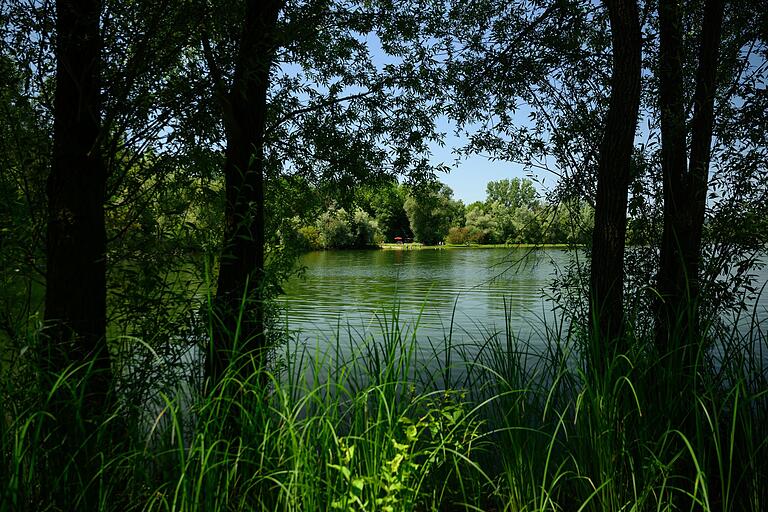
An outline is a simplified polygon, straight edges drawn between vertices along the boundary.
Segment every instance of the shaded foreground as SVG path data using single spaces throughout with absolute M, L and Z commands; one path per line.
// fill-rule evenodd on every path
M 37 390 L 32 362 L 19 360 L 2 382 L 0 440 L 3 456 L 0 471 L 1 510 L 89 509 L 108 510 L 353 510 L 357 511 L 460 510 L 765 510 L 768 506 L 768 376 L 760 348 L 767 343 L 757 324 L 747 333 L 724 340 L 717 359 L 701 356 L 695 372 L 660 375 L 663 357 L 641 352 L 618 356 L 598 378 L 584 368 L 579 339 L 550 331 L 548 353 L 538 354 L 508 332 L 488 333 L 470 345 L 454 345 L 449 333 L 426 354 L 416 346 L 417 326 L 401 325 L 396 311 L 382 319 L 378 339 L 355 339 L 351 357 L 339 341 L 324 351 L 287 344 L 270 371 L 241 382 L 231 367 L 219 387 L 204 397 L 196 396 L 171 378 L 166 389 L 141 387 L 159 368 L 151 363 L 123 387 L 115 410 L 103 411 L 98 425 L 60 431 L 48 408 L 49 390 Z M 82 386 L 65 371 L 57 381 L 58 393 L 70 396 L 74 417 L 81 417 Z M 87 465 L 70 462 L 84 457 L 52 458 L 46 448 L 62 442 L 69 446 L 90 446 Z M 693 402 L 681 402 L 680 389 L 695 389 Z M 683 415 L 689 428 L 681 429 L 669 419 Z

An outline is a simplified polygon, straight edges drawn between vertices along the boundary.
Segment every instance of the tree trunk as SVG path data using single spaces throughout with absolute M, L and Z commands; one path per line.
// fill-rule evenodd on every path
M 677 2 L 664 0 L 659 4 L 660 32 L 659 93 L 662 142 L 662 163 L 664 202 L 664 226 L 660 255 L 660 267 L 657 286 L 660 298 L 658 308 L 656 339 L 657 350 L 663 354 L 679 350 L 688 354 L 685 359 L 689 360 L 697 353 L 699 268 L 707 189 L 713 125 L 717 62 L 724 5 L 722 0 L 708 0 L 705 6 L 699 55 L 699 62 L 694 99 L 690 162 L 688 162 L 686 143 L 687 133 L 683 88 L 683 51 L 681 22 L 682 14 Z
M 225 229 L 222 254 L 220 260 L 214 311 L 216 315 L 212 344 L 208 354 L 207 370 L 212 390 L 230 364 L 237 363 L 241 378 L 247 379 L 262 366 L 265 344 L 265 331 L 263 297 L 265 240 L 264 201 L 264 144 L 265 120 L 270 70 L 275 52 L 275 33 L 278 15 L 283 2 L 250 0 L 246 8 L 246 14 L 231 91 L 221 100 L 227 140 L 224 169 L 226 202 L 225 211 Z
M 691 296 L 693 304 L 697 304 L 699 299 L 699 271 L 709 175 L 714 119 L 714 102 L 717 86 L 717 73 L 722 24 L 724 13 L 724 0 L 708 0 L 705 6 L 699 55 L 699 64 L 694 101 L 694 111 L 691 123 L 692 134 L 688 183 L 691 196 L 691 204 L 693 224 L 689 232 L 691 240 L 687 245 L 691 253 L 684 259 L 690 263 L 686 274 L 694 277 L 691 283 Z
M 688 163 L 686 143 L 687 133 L 683 87 L 683 39 L 681 25 L 682 13 L 676 0 L 661 0 L 659 5 L 660 35 L 659 80 L 664 208 L 664 223 L 657 288 L 659 293 L 656 328 L 656 347 L 661 361 L 655 405 L 659 410 L 656 417 L 666 417 L 671 424 L 662 428 L 679 430 L 689 438 L 695 438 L 697 430 L 695 413 L 696 363 L 701 347 L 698 312 L 699 267 L 706 199 L 714 113 L 714 101 L 720 34 L 723 16 L 723 0 L 707 0 L 704 11 L 691 129 L 691 155 Z M 694 481 L 698 471 L 688 459 L 681 458 L 677 472 L 686 476 L 689 483 Z M 712 472 L 712 502 L 718 504 L 716 467 Z M 682 492 L 676 497 L 681 509 L 692 507 Z
M 599 366 L 617 352 L 623 351 L 624 325 L 623 299 L 624 255 L 627 220 L 626 216 L 628 189 L 631 177 L 631 160 L 639 108 L 641 75 L 641 41 L 638 8 L 635 0 L 604 0 L 610 15 L 613 52 L 613 73 L 611 87 L 610 104 L 605 123 L 605 130 L 600 148 L 598 167 L 598 180 L 595 207 L 595 222 L 592 243 L 590 306 L 590 315 L 593 340 L 593 354 Z
M 664 202 L 663 213 L 663 230 L 658 281 L 658 291 L 661 297 L 657 327 L 657 345 L 660 352 L 665 354 L 669 349 L 667 342 L 682 309 L 687 293 L 687 279 L 680 249 L 684 242 L 679 238 L 691 220 L 684 217 L 690 213 L 687 192 L 684 187 L 687 168 L 686 129 L 682 67 L 683 60 L 682 19 L 682 10 L 676 0 L 659 0 L 659 101 L 661 132 L 661 158 Z
M 106 336 L 106 240 L 104 210 L 106 171 L 101 146 L 100 56 L 102 44 L 100 32 L 101 0 L 57 0 L 56 5 L 56 59 L 53 149 L 51 169 L 47 184 L 48 201 L 45 312 L 46 327 L 42 337 L 41 361 L 44 390 L 50 392 L 47 407 L 53 418 L 44 423 L 47 472 L 61 481 L 46 491 L 57 509 L 95 509 L 98 505 L 99 494 L 97 474 L 99 454 L 112 444 L 97 434 L 101 430 L 101 421 L 110 411 L 109 397 L 112 385 L 112 374 Z
M 48 204 L 46 292 L 45 299 L 46 339 L 42 354 L 44 363 L 50 372 L 59 373 L 71 364 L 82 365 L 93 361 L 85 386 L 84 411 L 101 411 L 112 381 L 109 356 L 106 341 L 106 241 L 104 211 L 106 171 L 101 150 L 100 54 L 102 45 L 99 24 L 101 7 L 100 0 L 59 0 L 56 4 L 57 21 L 56 52 L 57 57 L 52 168 L 47 183 Z M 75 375 L 85 377 L 86 371 Z

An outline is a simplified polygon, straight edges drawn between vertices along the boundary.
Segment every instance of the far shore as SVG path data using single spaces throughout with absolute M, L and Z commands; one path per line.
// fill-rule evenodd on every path
M 409 243 L 383 243 L 378 246 L 384 250 L 431 250 L 454 249 L 497 249 L 501 248 L 510 249 L 533 249 L 537 248 L 548 249 L 566 249 L 570 247 L 569 244 L 453 244 L 431 245 L 425 245 L 415 242 Z

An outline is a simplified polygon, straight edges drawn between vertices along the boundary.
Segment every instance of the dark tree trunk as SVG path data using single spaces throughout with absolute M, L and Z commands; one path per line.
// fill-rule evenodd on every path
M 109 400 L 112 383 L 112 374 L 106 338 L 106 244 L 104 209 L 106 174 L 101 145 L 100 55 L 102 46 L 100 28 L 101 0 L 57 0 L 56 5 L 56 60 L 53 149 L 51 169 L 47 184 L 48 203 L 45 314 L 46 326 L 42 339 L 41 360 L 45 390 L 50 391 L 48 409 L 54 418 L 44 423 L 47 472 L 59 483 L 42 492 L 52 492 L 50 499 L 60 510 L 97 509 L 99 501 L 98 477 L 100 452 L 112 444 L 96 433 L 105 433 L 99 420 L 110 413 Z
M 94 363 L 90 370 L 76 373 L 77 378 L 89 377 L 84 382 L 85 401 L 83 411 L 102 411 L 112 380 L 109 356 L 106 341 L 106 241 L 104 211 L 106 171 L 101 150 L 100 56 L 102 43 L 100 32 L 101 0 L 59 0 L 56 4 L 56 55 L 57 59 L 54 113 L 54 133 L 52 166 L 47 185 L 48 203 L 46 291 L 45 302 L 46 335 L 42 358 L 50 373 L 58 373 L 71 364 L 79 366 L 89 362 Z
M 690 211 L 685 183 L 687 167 L 686 123 L 682 69 L 683 58 L 682 21 L 682 10 L 676 0 L 659 0 L 659 101 L 661 132 L 661 150 L 664 204 L 663 211 L 663 230 L 658 281 L 658 292 L 662 298 L 659 308 L 659 321 L 657 325 L 657 346 L 662 353 L 668 352 L 667 339 L 677 316 L 675 312 L 680 311 L 686 295 L 687 281 L 681 252 L 680 227 L 691 223 L 684 218 Z
M 692 122 L 690 161 L 687 161 L 687 134 L 682 65 L 684 57 L 682 27 L 682 13 L 676 0 L 661 0 L 659 6 L 660 35 L 659 74 L 659 102 L 660 106 L 664 205 L 664 223 L 657 288 L 659 293 L 656 328 L 656 347 L 662 361 L 656 403 L 658 417 L 666 417 L 672 425 L 661 427 L 679 430 L 689 438 L 695 438 L 697 430 L 695 413 L 696 363 L 700 348 L 698 309 L 699 271 L 714 113 L 714 101 L 720 34 L 723 16 L 723 0 L 707 0 L 704 11 Z M 685 475 L 688 482 L 694 481 L 698 471 L 688 459 L 683 458 L 678 462 L 680 474 Z M 716 467 L 712 472 L 712 502 L 718 504 Z M 676 497 L 681 509 L 692 507 L 682 492 Z
M 660 255 L 660 267 L 657 286 L 659 298 L 656 339 L 657 348 L 662 355 L 677 350 L 687 353 L 686 359 L 694 357 L 697 350 L 699 269 L 714 115 L 714 101 L 719 45 L 724 6 L 723 0 L 708 0 L 705 7 L 699 55 L 699 62 L 694 99 L 690 161 L 688 159 L 686 143 L 687 135 L 682 73 L 683 51 L 681 21 L 683 16 L 676 1 L 661 0 L 659 7 L 660 30 L 659 95 L 662 137 L 662 162 L 664 201 L 664 227 Z
M 265 241 L 264 198 L 264 144 L 265 120 L 270 69 L 275 55 L 275 34 L 278 14 L 282 6 L 282 1 L 267 1 L 251 0 L 247 3 L 245 20 L 231 90 L 221 99 L 227 140 L 224 169 L 226 202 L 225 213 L 225 229 L 222 254 L 220 260 L 214 311 L 216 315 L 212 344 L 208 354 L 207 370 L 211 388 L 218 382 L 227 367 L 236 362 L 243 378 L 248 378 L 262 365 L 265 345 L 265 330 L 263 294 Z M 236 358 L 248 354 L 242 359 Z
M 692 132 L 691 149 L 689 163 L 689 187 L 691 198 L 693 224 L 690 234 L 691 241 L 688 245 L 691 255 L 688 259 L 691 265 L 687 273 L 694 277 L 691 294 L 694 304 L 698 302 L 699 282 L 699 269 L 709 176 L 709 171 L 714 121 L 714 103 L 717 86 L 717 73 L 719 57 L 719 49 L 724 12 L 724 0 L 708 0 L 705 6 L 701 42 L 699 50 L 699 64 L 694 101 L 694 110 L 691 126 Z
M 635 0 L 605 0 L 611 23 L 613 54 L 613 71 L 610 104 L 605 123 L 605 130 L 600 148 L 598 167 L 598 180 L 595 207 L 595 222 L 592 243 L 590 306 L 595 362 L 599 365 L 618 351 L 623 351 L 624 325 L 623 300 L 624 254 L 627 221 L 626 217 L 628 188 L 631 177 L 631 160 L 639 108 L 641 77 L 641 40 L 638 8 Z

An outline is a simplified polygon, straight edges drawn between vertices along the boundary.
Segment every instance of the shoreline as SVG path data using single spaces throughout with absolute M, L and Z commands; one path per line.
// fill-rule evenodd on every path
M 462 244 L 424 245 L 420 243 L 413 242 L 411 243 L 387 243 L 379 244 L 379 248 L 383 250 L 432 250 L 455 249 L 549 249 L 567 249 L 573 246 L 566 244 L 468 244 Z

